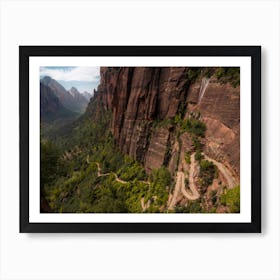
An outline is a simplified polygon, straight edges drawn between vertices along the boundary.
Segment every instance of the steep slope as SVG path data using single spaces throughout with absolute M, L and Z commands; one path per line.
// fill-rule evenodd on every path
M 76 118 L 77 114 L 67 109 L 61 104 L 59 100 L 56 96 L 51 88 L 47 86 L 42 83 L 40 83 L 40 114 L 41 122 L 45 123 L 56 122 L 60 122 L 64 123 L 68 121 L 70 121 Z
M 86 91 L 85 91 L 81 93 L 87 100 L 88 102 L 93 96 L 94 95 L 90 93 Z
M 191 186 L 195 192 L 195 198 L 206 201 L 204 207 L 212 207 L 213 193 L 220 195 L 228 188 L 232 188 L 238 184 L 240 176 L 239 159 L 240 118 L 239 113 L 240 102 L 239 69 L 235 68 L 199 68 L 177 67 L 101 67 L 101 81 L 93 99 L 100 101 L 105 110 L 112 112 L 110 128 L 116 143 L 122 151 L 144 165 L 146 172 L 150 173 L 155 169 L 165 165 L 180 183 L 176 184 L 179 196 L 173 197 L 173 205 L 185 205 L 193 194 L 185 195 Z M 184 157 L 191 154 L 195 162 L 196 170 L 192 170 L 190 178 L 189 164 Z M 221 204 L 216 211 L 224 211 Z M 183 185 L 184 179 L 187 183 Z
M 79 104 L 79 108 L 80 107 L 82 111 L 85 111 L 86 107 L 88 103 L 88 100 L 74 87 L 72 87 L 69 91 L 69 92 L 73 98 L 73 101 L 77 104 Z
M 61 157 L 66 169 L 65 175 L 58 175 L 56 183 L 44 186 L 47 201 L 53 212 L 64 212 L 137 213 L 141 212 L 164 213 L 174 212 L 195 213 L 213 213 L 240 212 L 240 193 L 239 182 L 240 178 L 239 157 L 240 118 L 239 113 L 240 93 L 239 82 L 239 68 L 175 67 L 101 67 L 101 82 L 90 101 L 85 113 L 67 128 L 61 129 L 54 139 L 61 150 Z
M 101 83 L 94 97 L 101 100 L 104 107 L 112 112 L 111 130 L 117 143 L 123 152 L 127 153 L 137 160 L 145 164 L 147 171 L 162 165 L 168 156 L 168 146 L 174 146 L 172 136 L 173 124 L 168 124 L 167 120 L 172 120 L 181 113 L 186 120 L 193 112 L 199 112 L 201 120 L 206 123 L 205 151 L 215 159 L 224 161 L 228 166 L 232 168 L 236 176 L 239 176 L 239 87 L 234 87 L 229 83 L 222 84 L 214 75 L 209 81 L 202 98 L 199 95 L 203 77 L 198 77 L 193 81 L 190 72 L 199 71 L 183 67 L 167 67 L 163 68 L 149 67 L 126 67 L 118 68 L 102 67 L 101 72 Z
M 55 80 L 47 76 L 45 76 L 45 77 L 41 79 L 41 83 L 49 87 L 58 98 L 62 105 L 66 108 L 70 110 L 80 114 L 84 112 L 87 105 L 87 101 L 81 94 L 74 90 L 72 91 L 75 93 L 71 93 L 66 90 L 62 85 Z

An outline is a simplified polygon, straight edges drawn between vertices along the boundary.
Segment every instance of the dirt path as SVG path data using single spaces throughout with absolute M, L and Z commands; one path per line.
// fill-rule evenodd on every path
M 112 172 L 114 174 L 116 181 L 122 184 L 128 184 L 129 182 L 123 180 L 118 177 L 116 173 Z
M 168 205 L 168 209 L 170 210 L 174 209 L 180 193 L 189 200 L 197 200 L 200 196 L 198 189 L 195 183 L 195 179 L 198 174 L 196 174 L 197 167 L 196 169 L 195 153 L 193 153 L 190 158 L 191 160 L 189 168 L 189 188 L 186 188 L 185 183 L 185 176 L 184 172 L 187 166 L 182 161 L 182 159 L 178 169 L 184 170 L 182 171 L 178 171 L 176 175 L 176 185 Z M 203 154 L 205 159 L 215 164 L 219 171 L 223 175 L 227 182 L 228 188 L 231 189 L 235 187 L 237 183 L 234 177 L 227 167 L 223 164 L 215 160 L 204 154 Z
M 137 181 L 145 184 L 151 185 L 151 182 L 142 180 Z
M 125 181 L 119 178 L 115 172 L 103 173 L 102 173 L 100 165 L 98 162 L 91 162 L 94 163 L 97 165 L 97 177 L 101 177 L 108 176 L 112 174 L 114 175 L 116 181 L 122 184 L 127 184 L 130 182 L 126 181 Z M 149 200 L 145 205 L 144 200 L 144 198 L 141 198 L 141 206 L 143 211 L 146 211 L 149 207 L 151 202 Z M 139 182 L 141 182 L 145 184 L 151 185 L 151 182 L 142 180 L 139 180 Z M 87 156 L 86 161 L 90 165 L 89 156 Z
M 145 204 L 144 200 L 146 199 L 143 197 L 141 199 L 141 205 L 143 212 L 147 210 L 150 206 L 150 202 L 151 204 L 150 200 Z
M 183 182 L 182 192 L 184 196 L 190 200 L 195 200 L 199 198 L 200 196 L 200 195 L 197 188 L 195 184 L 195 178 L 197 174 L 195 174 L 195 156 L 194 152 L 191 156 L 191 160 L 189 174 L 189 187 L 192 193 L 192 195 L 189 195 L 185 188 L 185 183 Z
M 221 163 L 211 158 L 204 154 L 203 154 L 206 160 L 207 160 L 215 164 L 219 170 L 225 178 L 226 179 L 228 184 L 228 188 L 230 189 L 234 188 L 237 184 L 237 183 L 231 172 Z
M 130 183 L 119 178 L 115 172 L 103 173 L 101 173 L 101 171 L 100 164 L 98 162 L 94 162 L 97 166 L 98 169 L 97 176 L 100 177 L 108 176 L 112 174 L 114 175 L 116 181 L 122 184 L 125 184 Z
M 130 182 L 120 179 L 116 173 L 115 172 L 103 173 L 101 171 L 100 164 L 97 162 L 92 162 L 95 163 L 97 166 L 97 170 L 98 168 L 97 175 L 99 177 L 106 176 L 110 176 L 108 175 L 113 174 L 115 178 L 116 181 L 122 184 L 127 184 Z M 138 181 L 149 185 L 152 184 L 148 181 L 140 180 Z M 89 160 L 88 156 L 87 159 L 87 163 L 90 163 Z
M 175 205 L 176 205 L 177 199 L 180 193 L 189 200 L 194 200 L 199 199 L 200 195 L 197 188 L 195 184 L 194 178 L 196 177 L 195 170 L 195 154 L 191 154 L 191 161 L 189 171 L 189 190 L 186 188 L 185 183 L 185 176 L 184 172 L 180 171 L 177 172 L 176 177 L 176 183 L 175 188 L 170 201 L 168 208 L 170 210 L 174 209 Z
M 170 210 L 174 209 L 175 206 L 177 201 L 178 195 L 180 194 L 182 178 L 183 172 L 177 172 L 176 177 L 176 183 L 172 196 L 170 203 L 168 207 L 168 210 Z
M 103 176 L 107 176 L 111 173 L 102 174 L 101 171 L 100 164 L 97 162 L 93 162 L 97 165 L 98 171 L 97 173 L 98 177 Z

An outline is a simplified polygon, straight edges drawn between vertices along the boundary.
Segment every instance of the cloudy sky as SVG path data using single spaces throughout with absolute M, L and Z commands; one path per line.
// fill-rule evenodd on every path
M 57 81 L 62 84 L 68 91 L 72 86 L 77 88 L 79 92 L 89 91 L 88 92 L 93 94 L 93 89 L 97 87 L 99 83 L 100 77 L 100 67 L 61 67 L 51 67 L 40 67 L 40 77 L 49 76 Z

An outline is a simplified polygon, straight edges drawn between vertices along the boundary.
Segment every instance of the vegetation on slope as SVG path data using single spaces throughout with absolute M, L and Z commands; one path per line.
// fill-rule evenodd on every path
M 234 213 L 239 213 L 240 211 L 240 187 L 239 185 L 234 188 L 229 190 L 225 190 L 225 193 L 221 195 L 220 200 L 221 204 L 228 207 L 229 208 L 229 212 Z
M 209 78 L 212 76 L 216 78 L 221 84 L 229 83 L 234 87 L 236 87 L 240 85 L 240 68 L 238 67 L 219 67 L 215 68 L 211 67 L 190 67 L 187 72 L 187 79 L 189 79 L 191 83 L 195 82 L 198 78 L 206 77 Z
M 173 179 L 165 165 L 148 175 L 142 165 L 122 153 L 116 146 L 109 128 L 111 117 L 111 112 L 105 111 L 97 99 L 93 99 L 86 113 L 72 123 L 56 131 L 53 127 L 41 135 L 41 167 L 41 190 L 53 212 L 86 213 L 115 213 L 166 212 L 168 197 L 174 185 Z M 212 184 L 218 173 L 217 168 L 212 162 L 205 160 L 202 152 L 206 129 L 206 125 L 202 121 L 199 112 L 188 112 L 186 119 L 186 106 L 183 101 L 179 107 L 177 114 L 172 118 L 153 121 L 151 129 L 169 128 L 174 139 L 178 142 L 180 151 L 182 146 L 181 136 L 185 133 L 192 141 L 192 147 L 190 151 L 183 151 L 186 163 L 190 164 L 191 153 L 195 152 L 195 159 L 198 163 L 200 168 L 199 179 L 201 198 L 194 201 L 189 201 L 186 207 L 179 206 L 175 208 L 175 213 L 194 213 L 215 212 L 218 205 L 222 205 L 231 212 L 238 212 L 240 207 L 238 189 L 226 191 L 221 195 L 216 192 L 211 194 L 212 209 L 207 208 L 204 197 L 208 187 Z M 201 77 L 209 77 L 214 75 L 220 83 L 230 83 L 234 86 L 239 86 L 239 68 L 189 68 L 188 73 L 188 79 L 192 82 Z M 170 157 L 172 151 L 170 141 L 167 149 Z M 189 186 L 189 179 L 186 171 L 185 185 Z M 150 206 L 143 208 L 143 204 Z M 177 158 L 179 163 L 180 153 Z M 168 165 L 168 160 L 163 163 Z
M 202 193 L 206 192 L 207 188 L 212 184 L 214 179 L 217 178 L 217 173 L 218 171 L 216 166 L 211 162 L 207 160 L 200 160 L 199 163 L 200 167 L 200 171 L 199 175 L 200 179 L 200 185 L 202 189 Z
M 122 154 L 120 150 L 115 146 L 112 135 L 108 130 L 108 126 L 110 119 L 110 113 L 104 111 L 99 113 L 100 118 L 99 122 L 94 122 L 89 116 L 85 115 L 72 125 L 65 128 L 60 133 L 59 137 L 50 136 L 53 142 L 41 140 L 41 151 L 45 151 L 46 143 L 51 156 L 46 157 L 42 156 L 42 170 L 41 185 L 46 198 L 53 212 L 57 212 L 108 213 L 133 213 L 142 212 L 141 199 L 143 198 L 146 204 L 149 201 L 150 208 L 146 211 L 153 212 L 163 212 L 168 198 L 169 191 L 172 185 L 172 181 L 170 173 L 165 167 L 153 171 L 149 177 L 142 166 L 131 158 Z M 106 174 L 106 176 L 98 176 L 98 162 L 102 174 Z

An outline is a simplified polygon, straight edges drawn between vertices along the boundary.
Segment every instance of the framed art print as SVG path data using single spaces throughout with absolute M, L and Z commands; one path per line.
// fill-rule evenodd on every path
M 19 46 L 20 80 L 20 232 L 261 232 L 261 47 L 257 46 Z

